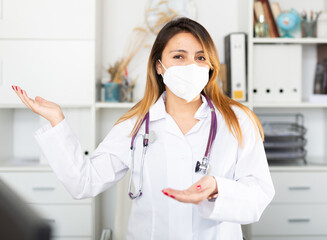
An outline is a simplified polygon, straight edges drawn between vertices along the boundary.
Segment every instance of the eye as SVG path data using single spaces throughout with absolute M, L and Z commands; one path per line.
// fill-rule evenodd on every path
M 206 61 L 206 58 L 203 56 L 199 56 L 198 55 L 197 60 L 203 61 Z
M 183 59 L 183 56 L 181 55 L 176 55 L 172 58 L 177 59 Z

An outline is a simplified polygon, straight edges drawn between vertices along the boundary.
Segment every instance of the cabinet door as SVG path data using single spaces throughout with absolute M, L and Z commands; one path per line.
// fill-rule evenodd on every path
M 24 199 L 25 202 L 35 204 L 91 204 L 91 199 L 78 200 L 74 200 L 64 187 L 62 183 L 58 180 L 54 173 L 50 172 L 0 172 L 0 178 L 5 182 Z
M 55 102 L 59 104 L 91 104 L 93 99 L 94 90 L 94 41 L 23 41 L 17 40 L 12 41 L 0 40 L 0 104 L 16 104 L 21 102 L 11 89 L 11 85 L 18 85 L 25 89 L 32 98 L 38 95 Z
M 327 223 L 325 218 L 327 214 L 327 204 L 270 204 L 264 212 L 259 222 L 252 224 L 251 230 L 254 236 L 292 236 L 296 235 L 303 236 L 309 236 L 314 235 L 316 236 L 327 235 Z
M 93 224 L 92 213 L 92 209 L 91 205 L 43 205 L 30 204 L 30 206 L 36 210 L 40 215 L 43 218 L 48 221 L 51 226 L 53 231 L 52 234 L 53 237 L 79 237 L 77 236 L 86 237 L 92 237 L 92 228 Z
M 0 38 L 39 39 L 94 39 L 95 25 L 95 0 L 8 0 L 0 0 Z
M 325 184 L 321 184 L 327 182 L 327 172 L 272 172 L 272 177 L 276 193 L 272 203 L 292 203 L 294 204 L 299 203 L 327 203 L 327 188 Z

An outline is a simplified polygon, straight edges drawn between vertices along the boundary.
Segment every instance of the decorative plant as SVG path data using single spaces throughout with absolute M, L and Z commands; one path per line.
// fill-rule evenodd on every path
M 117 60 L 114 64 L 109 66 L 107 70 L 111 78 L 111 82 L 115 83 L 119 83 L 120 85 L 125 87 L 125 90 L 132 91 L 136 81 L 137 77 L 132 80 L 129 78 L 127 68 L 129 64 L 134 57 L 141 48 L 146 47 L 144 44 L 147 37 L 150 31 L 155 34 L 159 32 L 163 25 L 178 15 L 173 9 L 169 8 L 167 0 L 163 0 L 165 1 L 160 1 L 146 11 L 146 16 L 155 16 L 155 20 L 150 23 L 147 19 L 147 25 L 148 29 L 141 27 L 137 27 L 133 29 L 133 34 L 125 55 L 121 58 Z
M 144 43 L 146 38 L 147 38 L 148 32 L 145 28 L 138 27 L 133 30 L 134 34 L 130 43 L 127 49 L 127 53 L 125 56 L 118 60 L 112 65 L 111 64 L 107 70 L 107 71 L 110 75 L 111 79 L 112 82 L 122 84 L 122 82 L 123 78 L 127 78 L 128 76 L 127 71 L 127 67 L 133 58 L 142 47 L 144 47 Z

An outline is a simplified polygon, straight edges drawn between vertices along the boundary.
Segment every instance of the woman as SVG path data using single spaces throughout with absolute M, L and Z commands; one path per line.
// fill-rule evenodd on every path
M 255 115 L 243 105 L 223 95 L 217 84 L 216 80 L 219 70 L 219 61 L 215 45 L 205 28 L 195 21 L 185 18 L 178 18 L 165 25 L 156 38 L 149 58 L 146 87 L 144 98 L 122 117 L 118 121 L 90 158 L 83 156 L 79 143 L 66 121 L 58 105 L 38 97 L 34 100 L 28 97 L 25 91 L 16 86 L 13 88 L 23 102 L 36 113 L 46 118 L 51 123 L 36 132 L 36 138 L 55 173 L 74 198 L 78 199 L 96 196 L 120 180 L 130 168 L 134 169 L 133 180 L 136 187 L 136 193 L 130 193 L 130 197 L 134 198 L 128 228 L 127 239 L 205 239 L 236 240 L 243 239 L 240 224 L 246 224 L 258 221 L 262 213 L 274 195 L 274 191 L 260 134 L 261 126 Z M 142 163 L 143 139 L 138 136 L 143 136 L 147 128 L 150 128 L 150 138 L 144 160 L 144 169 L 140 170 Z M 134 162 L 127 148 L 134 149 Z M 207 169 L 208 159 L 210 168 L 205 175 Z M 142 194 L 137 190 L 142 185 Z

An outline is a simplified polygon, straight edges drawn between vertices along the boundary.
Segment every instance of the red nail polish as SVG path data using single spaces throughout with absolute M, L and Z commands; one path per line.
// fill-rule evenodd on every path
M 198 185 L 197 188 L 197 190 L 200 190 L 201 189 L 201 185 Z
M 16 85 L 15 88 L 17 92 L 18 90 L 17 86 Z
M 171 195 L 169 196 L 175 199 L 175 196 L 173 195 Z
M 169 196 L 170 195 L 166 192 L 162 191 L 165 195 Z
M 21 90 L 22 95 L 23 94 L 23 90 Z
M 13 85 L 12 88 L 14 90 L 15 90 Z

